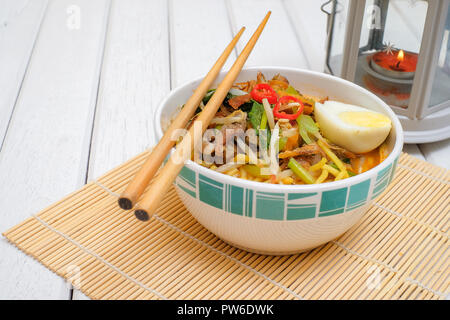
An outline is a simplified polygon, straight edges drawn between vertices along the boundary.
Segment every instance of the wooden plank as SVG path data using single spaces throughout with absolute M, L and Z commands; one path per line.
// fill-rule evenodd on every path
M 323 72 L 325 63 L 326 51 L 326 39 L 327 35 L 326 31 L 327 21 L 327 15 L 321 11 L 321 7 L 324 1 L 309 1 L 287 0 L 283 0 L 287 12 L 296 34 L 296 36 L 302 48 L 308 68 L 316 71 Z M 331 4 L 326 7 L 329 8 Z
M 4 231 L 82 185 L 85 179 L 93 110 L 96 96 L 108 9 L 108 1 L 70 0 L 50 1 L 32 56 L 0 155 L 0 191 L 3 195 L 0 200 L 0 230 Z M 0 241 L 0 299 L 69 299 L 71 289 L 60 278 L 32 259 L 27 257 L 5 241 Z M 71 22 L 78 9 L 81 16 L 79 28 Z
M 223 12 L 225 5 L 223 1 L 213 2 L 206 0 L 198 0 L 187 3 L 183 1 L 173 1 L 170 5 L 171 10 L 168 15 L 166 2 L 158 1 L 151 4 L 142 0 L 136 0 L 124 4 L 117 2 L 112 7 L 109 32 L 105 52 L 90 159 L 89 178 L 94 178 L 116 166 L 155 143 L 153 127 L 153 114 L 160 101 L 168 94 L 171 81 L 173 87 L 187 81 L 205 74 L 210 68 L 231 39 L 231 33 L 227 17 Z M 230 67 L 235 58 L 231 56 L 224 68 Z M 217 24 L 217 29 L 206 26 Z M 169 65 L 169 37 L 170 41 L 170 68 Z M 210 14 L 206 16 L 202 13 L 206 10 Z
M 162 0 L 154 1 L 135 0 L 126 2 L 118 1 L 114 2 L 111 8 L 111 15 L 102 70 L 102 74 L 98 98 L 90 158 L 88 178 L 91 179 L 118 165 L 154 144 L 153 116 L 155 108 L 162 99 L 170 91 L 167 3 Z
M 2 90 L 0 97 L 0 147 L 3 141 L 14 106 L 32 53 L 33 48 L 47 4 L 47 0 L 38 0 L 34 1 L 20 0 L 0 0 L 0 7 L 0 87 Z
M 217 1 L 203 0 L 194 0 L 189 2 L 182 0 L 172 0 L 170 4 L 170 40 L 171 62 L 171 79 L 172 87 L 178 86 L 188 81 L 206 74 L 232 38 L 232 30 L 226 12 L 225 2 L 222 0 Z M 233 53 L 223 67 L 224 70 L 228 70 L 231 66 L 237 56 Z M 253 31 L 248 29 L 244 32 L 249 34 Z M 233 30 L 233 37 L 237 31 Z
M 428 162 L 432 163 L 450 170 L 450 139 L 432 143 L 420 144 L 419 147 Z
M 260 65 L 271 66 L 286 66 L 302 68 L 308 68 L 308 64 L 291 24 L 285 8 L 280 0 L 262 0 L 257 2 L 250 0 L 231 0 L 226 2 L 234 34 L 242 26 L 246 26 L 248 31 L 242 37 L 238 45 L 239 52 L 242 50 L 249 38 L 269 9 L 273 12 L 259 40 L 247 61 L 245 66 L 256 66 Z
M 164 96 L 168 94 L 171 82 L 173 87 L 197 77 L 204 75 L 210 68 L 231 39 L 231 31 L 225 11 L 224 1 L 195 0 L 190 2 L 175 0 L 167 7 L 164 1 L 153 2 L 140 1 L 116 2 L 112 5 L 109 32 L 107 40 L 97 107 L 97 111 L 90 159 L 89 180 L 94 178 L 147 148 L 155 139 L 152 127 L 153 111 Z M 89 299 L 78 290 L 74 290 L 73 299 Z M 229 68 L 236 57 L 231 55 L 224 68 Z M 170 68 L 169 65 L 169 38 L 170 40 Z
M 117 1 L 112 4 L 101 75 L 89 161 L 88 180 L 92 180 L 151 146 L 155 141 L 153 126 L 153 117 L 154 111 L 158 104 L 168 93 L 170 89 L 169 30 L 167 1 L 161 0 L 155 1 L 137 0 L 130 1 Z M 73 300 L 84 300 L 89 298 L 79 291 L 73 290 Z

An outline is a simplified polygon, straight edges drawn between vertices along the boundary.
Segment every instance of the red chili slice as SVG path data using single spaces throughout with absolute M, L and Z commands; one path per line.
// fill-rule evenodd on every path
M 262 103 L 263 98 L 266 98 L 270 104 L 275 104 L 277 101 L 278 97 L 276 92 L 270 85 L 263 83 L 254 86 L 253 90 L 251 92 L 251 97 L 256 101 L 260 103 Z
M 273 113 L 274 117 L 287 119 L 292 120 L 294 120 L 298 118 L 303 111 L 304 107 L 303 103 L 300 100 L 295 97 L 291 96 L 282 96 L 278 101 L 273 110 Z M 300 106 L 295 114 L 288 114 L 284 112 L 279 112 L 279 110 L 280 106 L 284 103 L 288 103 L 289 101 L 293 101 L 298 103 L 301 105 Z

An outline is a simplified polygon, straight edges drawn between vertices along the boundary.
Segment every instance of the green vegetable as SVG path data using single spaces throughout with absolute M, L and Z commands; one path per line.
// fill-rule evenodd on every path
M 329 164 L 329 165 L 334 168 L 338 170 L 340 170 L 337 166 L 336 164 L 332 163 Z M 355 176 L 356 174 L 351 171 L 347 170 L 348 175 L 351 176 Z
M 252 108 L 254 100 L 250 100 L 250 101 L 243 104 L 239 107 L 239 109 L 245 112 L 249 112 Z
M 299 123 L 299 132 L 303 140 L 304 141 L 308 144 L 312 144 L 313 142 L 310 138 L 306 130 L 306 128 Z
M 261 175 L 261 168 L 255 165 L 249 164 L 243 166 L 243 169 L 253 176 L 255 177 L 268 178 L 270 177 L 266 175 Z
M 279 140 L 279 151 L 283 151 L 286 145 L 288 139 L 285 137 L 281 137 Z
M 202 102 L 206 105 L 207 104 L 214 93 L 216 89 L 212 89 L 208 90 L 205 96 L 202 101 L 204 101 Z
M 311 117 L 307 115 L 302 114 L 297 118 L 297 122 L 299 127 L 299 132 L 303 140 L 308 144 L 312 144 L 313 142 L 309 136 L 309 133 L 314 134 L 319 132 L 319 129 L 317 125 Z
M 303 115 L 300 115 L 298 119 L 299 119 L 300 123 L 304 126 L 309 133 L 314 133 L 312 134 L 319 132 L 319 129 L 317 125 L 311 117 L 307 115 L 301 114 Z
M 268 120 L 267 116 L 268 115 L 264 112 L 261 119 L 260 129 L 266 129 Z
M 251 102 L 247 102 L 243 104 L 239 107 L 239 109 L 245 112 L 249 112 L 252 108 L 253 104 L 253 100 L 249 101 Z M 212 96 L 216 90 L 217 89 L 212 89 L 208 90 L 202 101 L 205 106 L 209 101 Z M 229 107 L 228 100 L 235 96 L 232 93 L 228 92 L 227 95 L 224 100 L 223 104 Z M 197 113 L 201 111 L 201 110 L 199 107 L 196 112 Z
M 296 175 L 303 181 L 308 184 L 314 184 L 314 182 L 315 182 L 313 178 L 304 167 L 293 158 L 292 157 L 289 161 L 288 166 L 294 173 Z
M 209 89 L 206 94 L 202 100 L 205 106 L 207 104 L 214 93 L 215 93 L 216 89 Z M 228 100 L 234 96 L 229 92 L 228 92 L 224 100 L 224 104 L 228 104 Z
M 300 95 L 300 94 L 295 88 L 290 85 L 289 86 L 289 87 L 284 91 L 290 95 Z
M 267 117 L 265 113 L 264 106 L 254 100 L 253 105 L 251 110 L 248 114 L 248 118 L 252 126 L 255 130 L 257 135 L 259 135 L 261 130 L 264 130 L 266 133 L 265 137 L 264 135 L 260 137 L 261 145 L 266 145 L 268 146 L 270 142 L 270 130 L 266 130 L 267 124 Z M 266 143 L 264 143 L 264 137 L 267 139 Z M 266 120 L 264 121 L 263 122 L 265 116 Z
M 261 147 L 263 145 L 267 145 L 265 146 L 269 147 L 271 137 L 271 133 L 270 130 L 266 129 L 260 129 L 257 133 L 259 134 L 260 138 Z M 261 134 L 262 130 L 263 131 L 267 134 L 263 135 Z M 264 141 L 266 142 L 265 144 Z M 268 140 L 266 141 L 264 140 Z
M 248 117 L 250 122 L 251 123 L 253 128 L 255 129 L 257 134 L 260 128 L 262 121 L 261 123 L 262 118 L 265 113 L 263 105 L 255 101 L 253 104 L 251 111 L 248 113 Z
M 291 86 L 289 86 L 284 92 L 288 94 L 288 95 L 292 95 L 295 96 L 303 102 L 303 103 L 311 106 L 314 107 L 315 103 L 315 102 L 313 99 L 305 97 L 301 93 Z

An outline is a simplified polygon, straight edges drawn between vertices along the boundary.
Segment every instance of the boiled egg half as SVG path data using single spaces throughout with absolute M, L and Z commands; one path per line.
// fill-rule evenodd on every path
M 385 115 L 359 106 L 347 104 L 335 101 L 326 101 L 322 104 L 317 102 L 315 104 L 315 117 L 324 136 L 332 142 L 354 153 L 365 153 L 375 149 L 384 142 L 390 131 L 392 124 L 390 119 Z

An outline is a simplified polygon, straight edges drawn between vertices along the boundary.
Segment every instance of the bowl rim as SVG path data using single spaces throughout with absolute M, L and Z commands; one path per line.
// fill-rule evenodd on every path
M 383 162 L 369 170 L 365 172 L 346 179 L 319 184 L 303 185 L 292 185 L 272 184 L 247 180 L 223 174 L 202 166 L 191 160 L 187 160 L 185 164 L 186 167 L 207 177 L 225 184 L 237 185 L 245 188 L 269 192 L 289 193 L 314 192 L 339 189 L 357 184 L 371 178 L 377 173 L 391 165 L 400 154 L 403 147 L 403 130 L 400 121 L 390 107 L 381 99 L 366 89 L 347 80 L 321 72 L 298 68 L 275 66 L 253 66 L 244 68 L 241 71 L 275 71 L 281 73 L 285 71 L 293 72 L 297 72 L 301 74 L 307 74 L 321 78 L 327 78 L 342 83 L 366 94 L 379 103 L 390 118 L 396 131 L 396 136 L 394 146 L 391 152 Z M 180 91 L 196 82 L 201 81 L 202 76 L 186 82 L 172 90 L 160 103 L 157 108 L 154 117 L 154 125 L 156 137 L 159 141 L 163 134 L 161 123 L 161 116 L 164 108 L 172 97 Z M 222 75 L 227 71 L 222 71 L 218 76 Z

